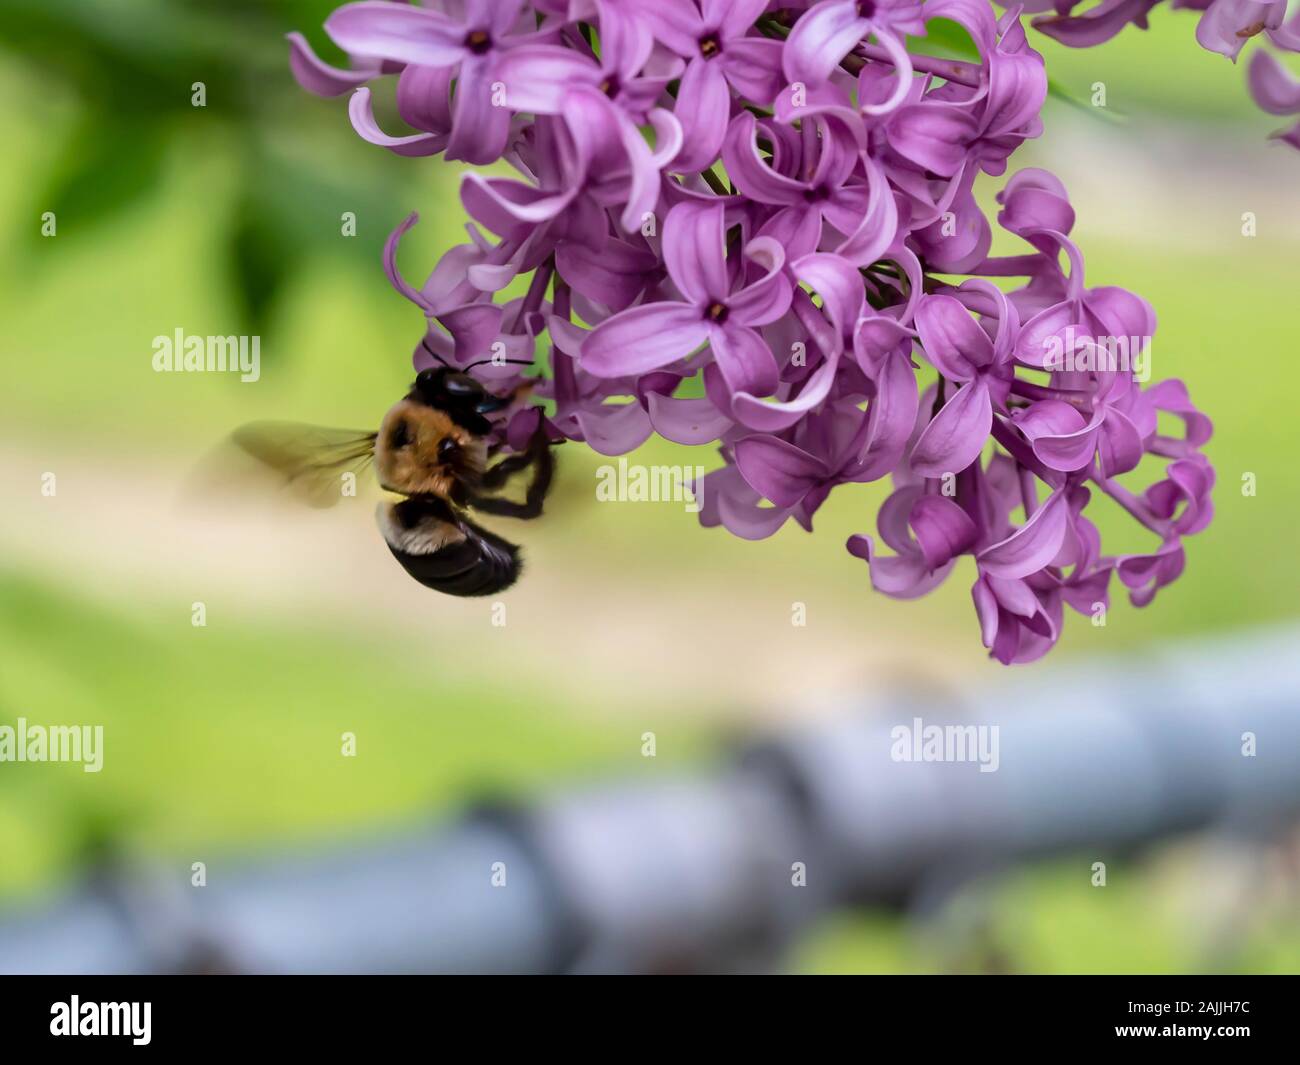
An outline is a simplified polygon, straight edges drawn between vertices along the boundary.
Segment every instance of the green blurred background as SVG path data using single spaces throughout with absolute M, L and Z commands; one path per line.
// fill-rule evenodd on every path
M 390 289 L 378 262 L 384 236 L 413 208 L 424 218 L 401 250 L 407 276 L 419 279 L 463 232 L 455 165 L 393 156 L 353 135 L 343 99 L 323 101 L 296 89 L 281 35 L 296 28 L 337 61 L 320 30 L 328 0 L 10 0 L 0 24 L 0 139 L 0 345 L 3 355 L 0 557 L 0 722 L 103 723 L 106 768 L 93 776 L 72 765 L 0 765 L 0 898 L 33 893 L 72 874 L 91 849 L 109 845 L 205 862 L 442 812 L 488 789 L 520 793 L 594 775 L 660 774 L 707 761 L 724 735 L 813 715 L 823 694 L 920 679 L 949 691 L 998 678 L 980 647 L 964 570 L 923 603 L 895 603 L 871 593 L 865 567 L 842 549 L 847 534 L 871 530 L 881 488 L 838 489 L 810 536 L 792 527 L 757 545 L 704 529 L 678 504 L 595 504 L 595 454 L 567 446 L 547 517 L 533 528 L 501 522 L 528 550 L 529 576 L 506 599 L 506 625 L 494 626 L 490 603 L 431 597 L 390 562 L 362 497 L 326 513 L 300 513 L 276 501 L 195 497 L 185 487 L 205 453 L 237 423 L 266 417 L 370 428 L 406 385 L 421 316 Z M 1152 376 L 1181 376 L 1216 423 L 1217 521 L 1190 544 L 1187 575 L 1143 612 L 1120 600 L 1103 629 L 1072 619 L 1055 656 L 1143 652 L 1152 642 L 1294 618 L 1297 422 L 1286 409 L 1295 381 L 1295 265 L 1300 244 L 1300 155 L 1265 141 L 1274 124 L 1248 101 L 1242 70 L 1194 44 L 1195 15 L 1156 11 L 1147 34 L 1131 28 L 1104 48 L 1071 53 L 1034 34 L 1058 86 L 1085 105 L 1051 101 L 1045 135 L 1014 162 L 1051 167 L 1072 191 L 1091 284 L 1121 284 L 1145 294 L 1159 312 Z M 1090 888 L 1085 857 L 1019 870 L 964 895 L 977 918 L 919 924 L 881 913 L 835 918 L 791 962 L 802 971 L 1146 971 L 1294 969 L 1300 943 L 1295 887 L 1260 898 L 1260 879 L 1204 838 L 1112 870 L 1109 890 Z M 263 379 L 153 373 L 151 338 L 180 328 L 189 334 L 260 334 Z M 713 451 L 653 444 L 637 459 L 715 466 Z M 1113 551 L 1139 548 L 1123 521 L 1103 521 Z M 657 732 L 658 758 L 640 757 L 642 732 Z M 357 733 L 358 757 L 339 757 L 342 732 Z M 341 235 L 342 212 L 356 212 L 357 236 Z M 807 627 L 791 626 L 792 603 L 806 603 Z M 207 627 L 191 626 L 192 603 L 206 604 Z M 191 106 L 192 83 L 205 83 L 207 107 Z M 40 235 L 45 211 L 56 213 L 57 236 Z M 57 496 L 40 494 L 44 473 L 57 474 Z M 1241 235 L 1245 211 L 1257 216 L 1257 236 Z M 1258 495 L 1242 496 L 1245 472 L 1257 475 Z M 1105 84 L 1105 113 L 1085 103 Z

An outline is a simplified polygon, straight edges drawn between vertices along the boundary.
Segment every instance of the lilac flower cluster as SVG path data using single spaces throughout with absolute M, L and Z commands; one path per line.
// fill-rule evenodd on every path
M 1236 62 L 1247 42 L 1260 36 L 1282 51 L 1300 52 L 1300 10 L 1286 21 L 1287 0 L 1172 0 L 1171 7 L 1201 12 L 1196 31 L 1197 43 Z M 1103 0 L 1088 7 L 1087 0 L 1026 0 L 1020 8 L 1027 12 L 1053 12 L 1031 20 L 1034 28 L 1069 46 L 1084 47 L 1104 43 L 1130 24 L 1146 29 L 1148 16 L 1161 0 Z M 1272 115 L 1300 116 L 1300 82 L 1290 75 L 1274 54 L 1261 47 L 1253 51 L 1248 74 L 1249 89 L 1258 106 Z M 1274 136 L 1300 149 L 1300 122 Z M 1086 6 L 1081 15 L 1074 12 Z
M 540 337 L 550 338 L 550 374 L 535 390 L 544 401 L 496 427 L 499 441 L 519 449 L 538 427 L 611 456 L 633 450 L 653 434 L 689 446 L 718 441 L 725 464 L 705 479 L 702 521 L 749 539 L 766 538 L 791 519 L 807 529 L 833 487 L 893 478 L 877 520 L 879 537 L 852 536 L 847 549 L 868 564 L 871 585 L 896 599 L 921 596 L 945 581 L 962 555 L 975 561 L 973 597 L 985 645 L 1004 664 L 1038 659 L 1059 638 L 1065 605 L 1090 616 L 1105 608 L 1112 576 L 1143 606 L 1184 569 L 1183 539 L 1209 523 L 1214 471 L 1200 451 L 1212 428 L 1175 379 L 1144 388 L 1132 364 L 1148 357 L 1155 313 L 1142 298 L 1116 286 L 1088 287 L 1066 190 L 1049 172 L 1022 169 L 1002 186 L 997 223 L 1025 244 L 1021 255 L 991 257 L 991 224 L 972 193 L 979 173 L 1001 176 L 1018 145 L 1039 133 L 1047 83 L 1042 58 L 1028 45 L 1017 7 L 998 16 L 986 0 L 459 0 L 439 0 L 426 7 L 371 0 L 338 8 L 324 28 L 353 61 L 347 71 L 323 64 L 295 34 L 292 67 L 303 86 L 325 96 L 354 90 L 349 114 L 360 137 L 403 155 L 510 165 L 517 177 L 467 173 L 460 188 L 471 240 L 448 251 L 418 289 L 398 273 L 395 253 L 414 215 L 389 238 L 385 259 L 390 280 L 429 320 L 415 364 L 489 362 L 476 371 L 494 388 L 521 382 L 515 359 L 532 360 Z M 1149 552 L 1106 555 L 1086 510 L 1095 495 L 1109 496 L 1155 537 Z M 978 49 L 978 62 L 960 62 L 908 51 L 935 18 L 959 23 Z M 366 83 L 395 74 L 397 112 L 415 132 L 391 135 L 376 122 Z M 1141 492 L 1119 483 L 1148 454 L 1165 460 L 1162 473 Z

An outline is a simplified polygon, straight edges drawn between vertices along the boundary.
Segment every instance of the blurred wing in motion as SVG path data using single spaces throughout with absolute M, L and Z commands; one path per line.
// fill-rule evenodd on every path
M 231 440 L 239 449 L 279 475 L 283 484 L 311 506 L 321 508 L 333 506 L 346 495 L 356 495 L 355 487 L 348 493 L 346 474 L 359 474 L 373 459 L 377 433 L 335 429 L 286 422 L 256 422 L 241 427 L 232 434 Z

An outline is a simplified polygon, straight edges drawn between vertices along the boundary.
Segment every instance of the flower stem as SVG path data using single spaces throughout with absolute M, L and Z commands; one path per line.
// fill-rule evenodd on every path
M 1092 479 L 1101 490 L 1147 528 L 1164 539 L 1168 539 L 1169 531 L 1168 524 L 1155 517 L 1141 500 L 1126 488 L 1112 479 L 1100 476 L 1100 471 L 1094 467 Z
M 512 325 L 512 331 L 518 332 L 528 316 L 539 310 L 554 271 L 554 257 L 552 256 L 535 270 L 526 294 L 520 305 Z
M 1053 388 L 1014 378 L 1011 384 L 1011 391 L 1017 395 L 1033 400 L 1056 400 L 1067 403 L 1084 413 L 1091 413 L 1092 394 L 1082 391 Z
M 914 71 L 932 74 L 943 78 L 948 81 L 974 88 L 980 88 L 982 69 L 978 64 L 938 57 L 916 54 L 909 54 Z M 855 54 L 863 58 L 894 65 L 894 61 L 886 49 L 879 45 L 861 44 L 854 50 Z

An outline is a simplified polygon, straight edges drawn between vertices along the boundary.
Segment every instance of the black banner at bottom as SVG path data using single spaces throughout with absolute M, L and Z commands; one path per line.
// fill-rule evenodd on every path
M 113 1043 L 133 1051 L 313 1049 L 332 1051 L 400 1049 L 419 1039 L 443 1041 L 473 1036 L 497 1046 L 514 1036 L 535 1050 L 548 1041 L 577 1047 L 597 1016 L 602 1045 L 609 1049 L 607 1026 L 625 1024 L 642 1051 L 658 1040 L 680 1050 L 686 1024 L 690 1042 L 714 1033 L 730 1042 L 787 1028 L 798 1038 L 851 1036 L 865 1051 L 873 1038 L 929 1051 L 941 1047 L 1076 1049 L 1162 1043 L 1180 1049 L 1199 1043 L 1225 1052 L 1293 1046 L 1297 1028 L 1294 977 L 851 977 L 843 988 L 810 987 L 809 978 L 776 986 L 750 980 L 744 987 L 679 995 L 667 986 L 618 987 L 616 1003 L 599 1003 L 612 980 L 569 987 L 513 978 L 395 977 L 77 977 L 0 978 L 0 1046 L 7 1055 L 71 1048 L 94 1053 Z

